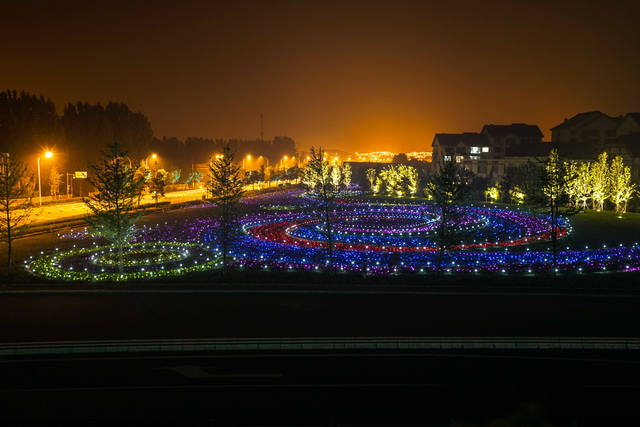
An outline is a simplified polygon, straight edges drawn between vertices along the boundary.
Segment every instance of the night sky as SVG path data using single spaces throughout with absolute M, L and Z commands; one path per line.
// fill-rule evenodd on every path
M 612 116 L 640 110 L 640 1 L 311 1 L 270 1 L 0 0 L 0 89 L 22 90 L 52 98 L 60 111 L 69 102 L 123 102 L 148 116 L 158 137 L 260 138 L 260 113 L 264 114 L 264 136 L 289 135 L 305 148 L 311 145 L 354 151 L 390 150 L 403 152 L 429 150 L 435 132 L 480 131 L 482 125 L 521 122 L 539 125 L 548 140 L 550 128 L 576 113 L 598 109 Z

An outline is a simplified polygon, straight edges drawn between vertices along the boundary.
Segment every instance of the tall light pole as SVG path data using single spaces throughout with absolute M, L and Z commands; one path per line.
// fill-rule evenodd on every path
M 269 159 L 265 156 L 260 156 L 259 159 L 262 158 L 264 158 L 266 161 L 266 167 L 268 170 L 269 166 Z
M 38 181 L 39 195 L 39 205 L 42 206 L 42 200 L 41 181 L 40 160 L 41 156 L 39 156 L 37 160 Z M 53 157 L 53 153 L 50 151 L 46 151 L 44 155 L 46 157 L 44 158 L 49 158 Z
M 243 157 L 242 162 L 242 169 L 246 171 L 245 166 L 245 159 L 251 160 L 251 155 L 246 155 L 248 156 Z
M 126 156 L 123 157 L 126 158 L 128 160 L 129 164 L 129 169 L 132 169 L 132 159 L 131 161 L 130 157 Z
M 149 158 L 157 159 L 155 158 L 157 158 L 157 154 L 154 153 L 152 154 L 145 159 L 145 164 L 147 169 L 149 169 L 149 165 L 148 162 Z

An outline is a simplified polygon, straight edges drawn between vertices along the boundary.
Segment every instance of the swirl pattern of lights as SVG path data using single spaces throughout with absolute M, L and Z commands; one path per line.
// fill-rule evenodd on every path
M 31 271 L 38 275 L 54 279 L 81 281 L 125 281 L 175 276 L 192 272 L 208 270 L 218 266 L 219 258 L 214 252 L 196 243 L 172 242 L 156 242 L 152 243 L 134 243 L 126 245 L 123 252 L 124 273 L 120 274 L 118 264 L 119 254 L 114 246 L 107 246 L 84 248 L 78 248 L 67 251 L 61 251 L 40 257 L 30 264 Z
M 434 271 L 437 257 L 436 229 L 439 213 L 429 204 L 386 204 L 339 200 L 330 214 L 333 240 L 334 268 L 339 271 L 378 274 L 419 274 Z M 220 268 L 220 224 L 212 218 L 161 224 L 139 228 L 127 249 L 125 274 L 119 275 L 115 252 L 107 247 L 94 247 L 54 253 L 26 263 L 33 272 L 39 275 L 62 280 L 101 281 L 119 281 L 165 277 Z M 320 271 L 328 267 L 328 246 L 324 221 L 319 201 L 297 191 L 264 194 L 243 201 L 251 213 L 241 216 L 232 232 L 230 253 L 236 266 L 264 270 L 274 269 Z M 483 273 L 530 274 L 549 272 L 554 266 L 551 250 L 543 248 L 553 234 L 548 217 L 520 210 L 467 206 L 457 225 L 463 232 L 459 243 L 446 251 L 442 268 L 449 273 Z M 640 271 L 640 247 L 635 246 L 559 251 L 557 261 L 557 271 L 591 272 L 600 271 Z M 561 238 L 571 232 L 570 224 L 564 219 L 555 233 Z M 62 236 L 73 239 L 91 237 L 85 229 Z
M 434 233 L 438 217 L 431 205 L 413 205 L 350 203 L 342 201 L 331 214 L 333 236 L 334 265 L 340 271 L 379 273 L 424 273 L 435 269 L 437 246 Z M 553 256 L 550 250 L 532 250 L 531 244 L 545 242 L 551 239 L 553 231 L 548 217 L 518 210 L 478 207 L 466 207 L 460 225 L 467 236 L 445 253 L 444 270 L 453 273 L 477 273 L 484 272 L 530 274 L 550 271 L 553 267 Z M 259 214 L 244 216 L 232 252 L 239 265 L 269 269 L 273 268 L 319 270 L 326 268 L 328 263 L 328 246 L 322 213 L 312 209 L 304 211 L 274 214 Z M 559 251 L 557 261 L 557 270 L 583 272 L 610 270 L 629 271 L 640 268 L 640 249 L 636 246 L 628 247 Z M 570 232 L 569 223 L 562 219 L 556 233 L 560 239 Z M 204 231 L 203 236 L 205 243 L 214 244 L 215 238 L 210 231 Z

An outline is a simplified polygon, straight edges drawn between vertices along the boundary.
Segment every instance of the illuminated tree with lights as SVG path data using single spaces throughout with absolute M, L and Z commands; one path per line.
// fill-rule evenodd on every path
M 222 155 L 211 160 L 209 167 L 210 179 L 208 186 L 209 193 L 211 196 L 211 201 L 217 205 L 221 211 L 221 227 L 222 269 L 223 275 L 226 274 L 227 256 L 230 243 L 230 232 L 234 219 L 234 212 L 241 198 L 244 194 L 244 183 L 240 173 L 240 166 L 234 163 L 234 155 L 228 142 L 223 149 Z
M 335 190 L 339 190 L 342 179 L 342 174 L 340 166 L 336 164 L 334 164 L 331 169 L 331 180 Z
M 342 168 L 342 182 L 344 186 L 348 189 L 351 184 L 352 178 L 352 169 L 350 164 L 348 163 L 343 163 Z
M 436 263 L 436 276 L 440 271 L 443 262 L 445 251 L 458 244 L 466 234 L 461 225 L 461 221 L 465 211 L 462 207 L 469 198 L 471 192 L 470 185 L 460 178 L 460 170 L 454 161 L 443 159 L 438 164 L 438 169 L 430 178 L 425 188 L 425 193 L 434 203 L 437 215 L 437 226 L 435 230 L 436 245 L 438 249 L 438 255 Z
M 190 173 L 188 177 L 187 176 L 186 184 L 192 184 L 192 188 L 195 188 L 197 184 L 201 182 L 204 176 L 204 175 L 201 171 L 195 170 Z
M 91 212 L 85 218 L 95 233 L 116 245 L 118 252 L 119 273 L 123 274 L 124 270 L 123 257 L 123 246 L 129 242 L 134 229 L 135 224 L 143 213 L 135 207 L 144 181 L 136 175 L 136 171 L 128 167 L 128 162 L 123 158 L 127 155 L 122 149 L 119 143 L 110 143 L 107 151 L 102 153 L 102 158 L 99 164 L 90 166 L 91 171 L 86 180 L 95 187 L 96 191 L 88 198 L 82 199 Z
M 501 188 L 499 183 L 494 186 L 490 187 L 489 186 L 485 192 L 485 197 L 492 202 L 497 202 L 500 198 L 501 192 Z
M 615 204 L 615 212 L 619 215 L 626 212 L 628 202 L 636 191 L 636 185 L 631 182 L 631 172 L 630 167 L 624 166 L 622 157 L 616 156 L 612 161 L 610 169 L 610 192 L 609 190 L 610 195 L 609 199 Z
M 374 191 L 374 184 L 376 180 L 376 170 L 372 168 L 368 169 L 367 168 L 366 175 L 367 179 L 369 182 L 371 191 Z
M 171 184 L 174 189 L 176 185 L 179 181 L 181 176 L 181 169 L 177 169 L 172 171 L 168 174 L 168 180 Z
M 505 173 L 500 183 L 502 190 L 510 195 L 512 203 L 520 204 L 529 202 L 528 198 L 534 194 L 538 185 L 538 181 L 540 165 L 531 161 L 515 166 L 510 166 L 506 168 Z
M 394 196 L 401 197 L 407 194 L 414 196 L 418 193 L 419 177 L 417 170 L 414 167 L 400 164 L 401 165 L 388 165 L 381 171 L 375 179 L 375 184 L 373 188 L 375 195 L 383 188 L 389 196 Z
M 592 207 L 594 210 L 601 211 L 604 207 L 604 203 L 609 197 L 609 191 L 610 187 L 609 178 L 609 174 L 608 157 L 605 151 L 598 156 L 598 160 L 594 163 L 591 164 L 590 173 L 591 178 L 590 183 L 591 191 Z
M 8 277 L 12 272 L 12 244 L 15 239 L 26 232 L 34 217 L 34 207 L 32 203 L 33 191 L 33 178 L 26 174 L 27 166 L 22 162 L 15 159 L 8 153 L 0 153 L 0 240 L 7 246 L 7 259 Z
M 134 178 L 137 180 L 142 183 L 141 184 L 138 192 L 137 201 L 139 207 L 145 189 L 149 186 L 149 182 L 151 178 L 151 172 L 147 165 L 145 160 L 142 160 L 139 165 L 135 170 Z
M 333 204 L 338 192 L 332 178 L 332 167 L 326 159 L 324 151 L 320 146 L 317 152 L 313 146 L 310 150 L 309 160 L 303 172 L 304 176 L 304 183 L 309 193 L 320 199 L 324 214 L 324 222 L 328 245 L 329 263 L 329 274 L 333 275 L 333 249 L 332 228 L 330 214 Z
M 578 199 L 577 199 L 579 191 L 578 170 L 578 164 L 574 161 L 568 161 L 564 163 L 565 172 L 569 176 L 573 176 L 574 178 L 566 183 L 565 190 L 566 195 L 568 199 L 568 204 L 571 206 L 578 207 Z
M 570 184 L 574 187 L 575 195 L 575 206 L 579 209 L 587 209 L 587 202 L 591 196 L 592 177 L 591 174 L 591 163 L 589 162 L 578 164 L 575 171 L 575 180 Z
M 519 187 L 516 186 L 509 190 L 509 195 L 511 199 L 511 202 L 517 204 L 524 204 L 526 195 Z
M 403 182 L 405 185 L 407 193 L 412 197 L 414 197 L 417 195 L 419 188 L 419 177 L 418 172 L 416 168 L 411 166 L 401 164 L 398 167 L 400 176 L 403 178 Z

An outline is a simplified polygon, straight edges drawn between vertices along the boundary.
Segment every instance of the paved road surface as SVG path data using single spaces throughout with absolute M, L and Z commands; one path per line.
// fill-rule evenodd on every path
M 626 352 L 570 351 L 557 352 L 457 351 L 397 353 L 382 351 L 330 353 L 319 352 L 297 353 L 272 352 L 268 354 L 242 353 L 199 355 L 141 355 L 71 356 L 25 360 L 18 358 L 0 360 L 0 410 L 4 421 L 50 421 L 109 423 L 171 423 L 178 425 L 431 425 L 502 423 L 497 425 L 612 425 L 618 422 L 628 422 L 639 417 L 634 403 L 640 398 L 640 365 L 635 354 Z
M 607 296 L 603 294 L 582 297 L 579 293 L 562 296 L 547 295 L 443 294 L 367 294 L 271 292 L 188 292 L 144 293 L 123 291 L 114 293 L 101 292 L 0 294 L 0 334 L 0 342 L 103 339 L 162 339 L 185 338 L 260 337 L 354 336 L 579 336 L 636 337 L 640 335 L 640 297 L 636 295 Z

